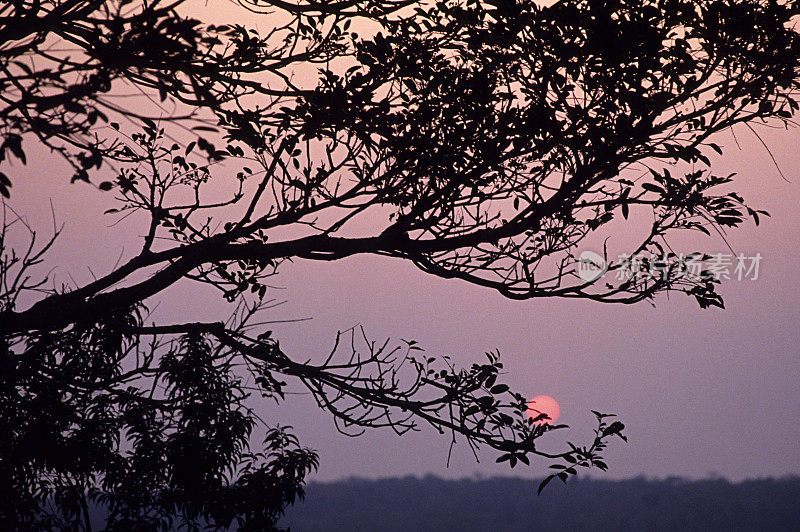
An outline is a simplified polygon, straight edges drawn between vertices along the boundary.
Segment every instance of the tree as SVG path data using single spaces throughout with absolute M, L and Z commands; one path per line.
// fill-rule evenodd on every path
M 394 8 L 397 0 L 386 0 L 380 4 L 345 2 L 291 4 L 277 0 L 274 5 L 288 14 L 284 24 L 277 24 L 263 37 L 254 29 L 236 25 L 205 25 L 178 12 L 185 0 L 138 2 L 87 0 L 13 0 L 0 7 L 0 89 L 0 113 L 3 125 L 0 163 L 8 152 L 24 160 L 23 137 L 29 135 L 65 158 L 74 168 L 73 180 L 89 180 L 88 170 L 99 169 L 114 147 L 97 135 L 97 125 L 108 121 L 109 112 L 127 119 L 147 116 L 118 96 L 125 89 L 154 96 L 161 103 L 155 115 L 179 122 L 200 118 L 197 111 L 208 109 L 219 112 L 228 105 L 240 109 L 242 99 L 255 94 L 266 98 L 296 94 L 297 90 L 288 80 L 286 72 L 294 63 L 323 64 L 337 56 L 342 49 L 341 19 L 358 15 L 367 8 L 377 16 Z M 265 75 L 286 81 L 282 90 L 272 90 L 263 83 Z M 8 196 L 9 179 L 0 177 L 0 193 Z M 241 4 L 253 10 L 260 10 L 259 1 L 244 0 Z M 305 22 L 319 29 L 314 31 L 308 26 L 292 28 Z
M 15 507 L 10 519 L 26 522 L 53 500 L 52 520 L 88 524 L 88 499 L 107 506 L 112 528 L 149 520 L 149 526 L 168 526 L 177 515 L 187 526 L 205 523 L 267 529 L 302 490 L 303 476 L 316 466 L 316 456 L 280 426 L 268 431 L 264 452 L 250 452 L 249 440 L 257 420 L 250 394 L 282 401 L 287 377 L 300 381 L 346 430 L 386 426 L 402 433 L 424 423 L 500 452 L 499 461 L 528 464 L 532 455 L 559 460 L 551 477 L 566 481 L 581 466 L 605 468 L 600 452 L 625 427 L 599 412 L 595 441 L 551 455 L 536 448 L 536 439 L 556 427 L 525 418 L 525 399 L 497 381 L 502 365 L 495 353 L 467 367 L 426 356 L 415 343 L 375 343 L 358 329 L 339 336 L 329 357 L 321 363 L 300 362 L 266 331 L 249 327 L 269 290 L 266 281 L 294 258 L 331 261 L 362 253 L 410 260 L 423 271 L 484 286 L 511 298 L 568 297 L 634 304 L 674 290 L 695 298 L 701 307 L 723 306 L 712 274 L 687 268 L 705 255 L 672 253 L 667 237 L 683 231 L 722 230 L 760 216 L 736 192 L 716 191 L 733 180 L 711 171 L 712 134 L 737 126 L 790 121 L 796 109 L 800 40 L 790 25 L 797 3 L 756 0 L 559 1 L 546 8 L 529 1 L 407 2 L 246 2 L 251 11 L 273 10 L 274 29 L 263 37 L 242 26 L 206 26 L 181 14 L 178 4 L 64 0 L 50 3 L 13 2 L 0 9 L 3 76 L 3 153 L 25 161 L 25 142 L 34 137 L 70 160 L 83 181 L 107 160 L 116 178 L 98 184 L 120 202 L 108 215 L 146 214 L 141 251 L 87 285 L 50 291 L 35 271 L 53 240 L 40 245 L 22 218 L 8 214 L 5 231 L 28 230 L 30 246 L 18 254 L 2 240 L 0 327 L 2 365 L 2 483 Z M 228 322 L 148 323 L 147 306 L 171 285 L 194 282 L 212 286 L 237 307 Z M 581 277 L 578 246 L 614 233 L 614 223 L 638 223 L 647 213 L 650 230 L 627 248 L 627 257 L 642 257 L 646 275 Z M 126 82 L 183 111 L 150 114 L 113 101 L 113 83 Z M 223 171 L 237 173 L 237 183 L 222 200 L 207 191 Z M 602 267 L 624 275 L 631 265 L 604 252 Z M 58 38 L 75 48 L 81 62 L 51 52 Z M 353 20 L 366 19 L 377 29 L 366 37 L 355 34 Z M 296 82 L 292 75 L 310 64 L 318 70 L 312 81 Z M 0 185 L 8 196 L 11 181 L 3 173 Z M 151 42 L 170 53 L 153 54 Z M 191 139 L 183 126 L 195 124 Z

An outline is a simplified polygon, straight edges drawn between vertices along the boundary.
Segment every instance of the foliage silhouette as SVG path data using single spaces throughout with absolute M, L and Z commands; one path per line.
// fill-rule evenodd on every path
M 703 307 L 723 305 L 710 271 L 687 275 L 687 263 L 706 255 L 671 253 L 667 237 L 681 231 L 721 230 L 760 216 L 734 192 L 716 192 L 734 177 L 714 175 L 708 153 L 722 151 L 709 137 L 730 127 L 770 121 L 790 125 L 796 105 L 800 40 L 791 26 L 797 2 L 705 0 L 557 1 L 551 6 L 502 0 L 426 4 L 403 1 L 242 1 L 250 13 L 272 11 L 265 36 L 241 25 L 208 26 L 181 13 L 181 2 L 16 1 L 0 6 L 0 70 L 2 133 L 0 164 L 27 160 L 26 148 L 34 138 L 69 160 L 79 181 L 108 166 L 116 177 L 97 186 L 119 200 L 109 216 L 147 215 L 140 252 L 86 285 L 51 290 L 36 271 L 56 236 L 41 245 L 23 219 L 6 210 L 0 267 L 0 355 L 2 359 L 2 483 L 10 525 L 30 525 L 48 511 L 41 526 L 90 527 L 87 501 L 109 508 L 108 528 L 198 526 L 268 528 L 302 492 L 303 477 L 317 465 L 315 452 L 302 448 L 286 428 L 269 428 L 263 452 L 251 452 L 255 396 L 282 401 L 289 377 L 305 386 L 344 432 L 387 426 L 402 434 L 424 423 L 500 452 L 499 461 L 529 464 L 531 455 L 559 460 L 551 477 L 565 481 L 581 467 L 607 468 L 600 455 L 610 437 L 622 436 L 623 424 L 599 413 L 595 440 L 554 454 L 537 449 L 535 440 L 555 427 L 525 419 L 525 398 L 497 381 L 502 365 L 495 353 L 461 370 L 455 361 L 426 356 L 414 342 L 376 344 L 358 329 L 342 334 L 323 363 L 299 362 L 253 320 L 269 304 L 267 280 L 293 259 L 329 261 L 366 253 L 409 260 L 425 272 L 494 289 L 508 298 L 567 297 L 626 303 L 652 300 L 659 292 L 682 291 Z M 581 278 L 578 246 L 614 233 L 613 224 L 647 215 L 651 227 L 626 253 L 653 257 L 648 275 Z M 212 286 L 237 307 L 228 322 L 148 323 L 146 306 L 170 287 L 194 282 Z M 27 230 L 30 246 L 17 253 L 6 234 Z M 217 198 L 228 171 L 238 176 L 226 199 Z M 627 264 L 604 255 L 608 272 L 624 274 Z M 126 85 L 143 94 L 135 105 L 118 96 Z M 9 197 L 12 180 L 0 172 L 0 192 Z M 353 29 L 365 20 L 375 30 L 361 37 Z

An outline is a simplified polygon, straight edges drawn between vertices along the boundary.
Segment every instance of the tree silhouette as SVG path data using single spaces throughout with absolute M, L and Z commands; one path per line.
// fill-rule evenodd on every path
M 258 420 L 252 396 L 283 400 L 287 378 L 303 384 L 345 431 L 388 426 L 401 434 L 424 423 L 500 452 L 499 461 L 528 464 L 530 455 L 559 460 L 551 477 L 565 480 L 581 466 L 605 467 L 600 452 L 624 427 L 599 412 L 595 441 L 552 454 L 537 449 L 535 439 L 556 427 L 525 419 L 525 398 L 497 381 L 502 365 L 495 354 L 462 369 L 455 360 L 428 358 L 414 342 L 376 344 L 359 329 L 340 334 L 327 360 L 302 363 L 266 331 L 252 325 L 270 290 L 266 281 L 295 258 L 329 261 L 366 253 L 409 260 L 425 272 L 494 289 L 508 298 L 568 297 L 632 304 L 674 290 L 694 297 L 701 307 L 723 306 L 711 271 L 689 272 L 688 263 L 704 260 L 704 253 L 673 254 L 667 239 L 678 232 L 720 230 L 760 216 L 734 192 L 716 192 L 733 177 L 713 174 L 708 153 L 721 151 L 710 136 L 738 125 L 791 121 L 798 82 L 800 41 L 791 24 L 796 2 L 671 0 L 559 1 L 546 8 L 529 1 L 411 3 L 406 1 L 244 1 L 251 13 L 270 12 L 272 28 L 263 36 L 243 25 L 207 26 L 180 13 L 181 3 L 63 0 L 50 2 L 15 1 L 0 7 L 1 164 L 13 157 L 25 163 L 27 143 L 35 139 L 67 158 L 81 181 L 107 163 L 117 177 L 97 185 L 119 200 L 109 216 L 146 215 L 140 252 L 86 285 L 51 290 L 35 271 L 55 238 L 38 245 L 35 232 L 7 210 L 3 232 L 28 231 L 30 246 L 18 252 L 1 239 L 0 352 L 2 359 L 2 480 L 10 523 L 89 527 L 89 501 L 109 509 L 108 528 L 214 525 L 268 529 L 302 490 L 303 478 L 318 462 L 284 427 L 270 428 L 262 450 L 251 452 L 250 440 Z M 173 284 L 209 284 L 237 307 L 227 322 L 148 323 L 147 306 Z M 579 246 L 615 233 L 612 222 L 636 224 L 646 213 L 649 229 L 625 254 L 643 257 L 647 275 L 625 275 L 630 263 L 601 256 L 605 270 L 619 275 L 588 279 L 580 274 Z M 223 199 L 208 190 L 230 171 L 238 182 Z M 117 96 L 126 85 L 141 93 L 135 105 Z M 0 191 L 8 197 L 12 181 L 0 172 Z M 369 36 L 353 30 L 366 19 Z

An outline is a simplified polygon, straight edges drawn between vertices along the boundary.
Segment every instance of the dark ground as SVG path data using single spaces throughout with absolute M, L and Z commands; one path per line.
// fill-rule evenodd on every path
M 340 482 L 308 485 L 305 501 L 290 509 L 282 524 L 298 532 L 310 531 L 419 530 L 521 531 L 574 530 L 769 530 L 800 531 L 800 478 L 754 480 L 735 483 L 722 479 L 691 481 L 674 478 L 663 480 L 632 479 L 617 482 L 575 478 L 565 485 L 556 480 L 547 486 L 540 497 L 535 495 L 540 481 L 510 478 L 449 481 L 430 476 L 420 479 L 412 477 L 380 480 L 353 479 Z

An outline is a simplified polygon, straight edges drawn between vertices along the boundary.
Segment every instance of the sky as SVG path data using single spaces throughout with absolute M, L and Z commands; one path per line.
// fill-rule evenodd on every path
M 617 414 L 627 427 L 628 444 L 618 440 L 606 451 L 610 470 L 603 478 L 684 476 L 694 478 L 721 475 L 732 480 L 800 473 L 800 465 L 795 458 L 800 438 L 800 375 L 797 265 L 800 261 L 797 233 L 798 217 L 797 131 L 762 133 L 788 182 L 783 179 L 757 138 L 739 138 L 740 150 L 732 139 L 719 139 L 729 151 L 714 166 L 719 173 L 740 172 L 737 188 L 751 204 L 772 214 L 757 227 L 751 222 L 726 235 L 733 252 L 721 238 L 709 238 L 702 249 L 710 253 L 762 255 L 757 279 L 731 279 L 722 285 L 727 309 L 699 309 L 694 300 L 680 294 L 630 306 L 570 300 L 511 301 L 479 287 L 425 275 L 409 265 L 380 258 L 355 258 L 335 264 L 298 264 L 287 274 L 285 315 L 313 320 L 276 327 L 286 352 L 325 351 L 331 344 L 331 331 L 359 324 L 378 339 L 385 337 L 415 339 L 432 354 L 449 354 L 465 365 L 487 350 L 498 349 L 505 364 L 506 382 L 530 397 L 541 393 L 553 396 L 561 404 L 561 421 L 572 428 L 549 434 L 546 448 L 558 449 L 564 441 L 590 441 L 594 420 L 591 410 Z M 429 430 L 413 436 L 373 433 L 355 439 L 332 436 L 330 420 L 316 412 L 309 401 L 307 416 L 288 404 L 284 422 L 294 425 L 307 443 L 321 450 L 320 481 L 355 475 L 371 477 L 431 473 L 446 477 L 510 474 L 508 467 L 496 465 L 492 453 L 481 453 L 477 464 L 464 443 L 458 444 L 449 470 L 446 465 L 450 437 Z M 539 477 L 541 468 L 512 473 Z
M 505 364 L 503 380 L 526 395 L 548 394 L 560 402 L 561 419 L 570 429 L 550 433 L 541 441 L 543 449 L 560 450 L 567 439 L 578 444 L 591 441 L 594 419 L 591 410 L 617 414 L 627 427 L 628 442 L 614 441 L 605 454 L 610 471 L 591 475 L 606 478 L 686 476 L 693 478 L 721 475 L 732 480 L 800 473 L 800 462 L 796 459 L 800 437 L 800 355 L 800 286 L 797 275 L 800 258 L 800 152 L 800 130 L 783 130 L 758 129 L 778 165 L 755 136 L 744 128 L 717 138 L 725 154 L 712 160 L 716 174 L 738 173 L 735 187 L 753 207 L 771 212 L 758 228 L 751 222 L 727 233 L 727 243 L 717 236 L 700 240 L 706 253 L 762 255 L 757 279 L 732 279 L 722 284 L 727 309 L 700 309 L 692 299 L 679 294 L 628 307 L 574 300 L 510 301 L 484 288 L 426 275 L 405 262 L 379 257 L 353 257 L 333 263 L 298 261 L 286 267 L 274 283 L 280 287 L 275 296 L 287 302 L 270 312 L 269 319 L 304 319 L 272 326 L 286 353 L 301 360 L 329 352 L 337 331 L 361 325 L 372 339 L 414 339 L 432 355 L 448 355 L 465 367 L 491 350 L 498 350 Z M 549 462 L 535 461 L 530 469 L 495 463 L 492 452 L 481 452 L 477 463 L 463 440 L 457 443 L 447 468 L 450 437 L 429 429 L 399 437 L 389 430 L 375 430 L 354 439 L 338 434 L 329 415 L 319 410 L 309 395 L 293 395 L 281 406 L 262 406 L 268 422 L 292 425 L 303 444 L 320 451 L 321 465 L 313 480 L 326 481 L 352 476 L 377 477 L 433 474 L 449 478 L 502 475 L 542 477 Z M 68 174 L 55 159 L 42 152 L 34 165 L 15 167 L 12 206 L 45 235 L 50 228 L 50 202 L 65 231 L 49 259 L 57 279 L 82 282 L 113 267 L 119 256 L 132 254 L 137 236 L 130 223 L 116 225 L 101 213 L 111 205 L 111 197 L 83 184 L 69 185 Z M 214 293 L 186 289 L 176 298 L 165 298 L 156 311 L 164 319 L 188 314 L 219 319 L 227 309 Z

